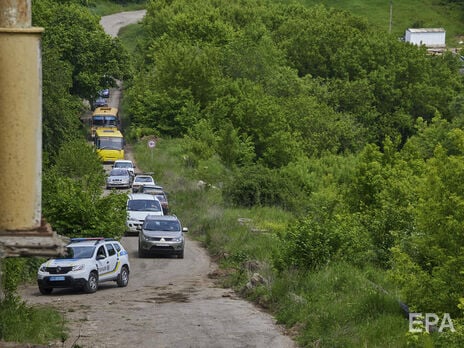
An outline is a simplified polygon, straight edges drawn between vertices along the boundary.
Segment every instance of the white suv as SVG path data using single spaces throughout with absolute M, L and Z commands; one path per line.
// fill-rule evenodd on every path
M 119 287 L 124 287 L 128 285 L 130 268 L 128 253 L 118 241 L 108 238 L 71 238 L 71 243 L 67 245 L 67 256 L 63 258 L 50 259 L 39 267 L 37 279 L 39 290 L 42 294 L 50 294 L 54 288 L 81 288 L 88 293 L 92 293 L 96 291 L 100 282 L 111 281 L 115 281 Z
M 163 210 L 161 204 L 157 198 L 153 195 L 136 193 L 137 194 L 129 194 L 127 202 L 127 213 L 126 232 L 133 234 L 138 234 L 147 215 L 163 215 Z

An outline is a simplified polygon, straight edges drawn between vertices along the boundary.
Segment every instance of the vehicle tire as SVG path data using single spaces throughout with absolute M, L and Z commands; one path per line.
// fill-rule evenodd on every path
M 143 249 L 139 248 L 138 250 L 138 254 L 139 258 L 143 258 L 147 257 L 147 254 Z
M 183 259 L 184 257 L 184 249 L 182 249 L 182 251 L 177 254 L 177 258 L 179 259 Z
M 53 290 L 53 288 L 49 288 L 39 287 L 39 290 L 41 294 L 46 295 L 51 294 Z
M 129 279 L 129 271 L 127 266 L 123 266 L 120 273 L 117 278 L 117 285 L 120 287 L 124 287 L 128 285 Z
M 94 271 L 92 272 L 91 272 L 88 279 L 83 288 L 86 293 L 93 293 L 97 291 L 98 287 L 98 276 L 96 272 Z

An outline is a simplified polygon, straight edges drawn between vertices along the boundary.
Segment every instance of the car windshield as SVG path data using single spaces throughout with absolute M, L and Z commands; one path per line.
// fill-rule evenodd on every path
M 98 149 L 110 149 L 121 150 L 123 147 L 123 138 L 115 137 L 99 137 L 96 144 Z
M 135 200 L 129 200 L 127 209 L 130 211 L 149 211 L 158 212 L 162 210 L 159 201 L 155 200 L 150 200 L 139 199 Z
M 136 177 L 135 180 L 135 182 L 153 182 L 153 179 L 150 177 Z
M 142 189 L 142 193 L 156 195 L 160 195 L 164 194 L 158 189 L 144 186 Z
M 180 225 L 179 221 L 172 221 L 154 220 L 150 220 L 145 223 L 144 229 L 150 231 L 166 231 L 179 232 L 180 230 Z
M 162 203 L 168 202 L 167 201 L 167 200 L 165 196 L 161 194 L 156 194 L 155 197 Z
M 128 170 L 123 169 L 119 169 L 120 168 L 116 169 L 112 169 L 110 172 L 110 176 L 127 176 L 129 175 L 127 171 Z
M 94 252 L 95 248 L 94 246 L 74 246 L 70 247 L 67 247 L 66 256 L 63 258 L 73 258 L 78 259 L 91 258 Z
M 117 168 L 132 168 L 132 164 L 129 162 L 118 162 L 114 164 L 114 167 Z
M 115 116 L 93 116 L 92 118 L 92 122 L 94 126 L 116 126 L 117 124 L 117 120 Z

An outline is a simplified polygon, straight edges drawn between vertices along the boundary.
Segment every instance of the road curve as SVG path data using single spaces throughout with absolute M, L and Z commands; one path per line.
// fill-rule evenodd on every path
M 134 24 L 139 22 L 146 14 L 146 10 L 141 10 L 137 11 L 131 11 L 118 13 L 111 15 L 101 17 L 100 23 L 104 29 L 106 33 L 113 37 L 117 36 L 121 28 L 130 24 Z

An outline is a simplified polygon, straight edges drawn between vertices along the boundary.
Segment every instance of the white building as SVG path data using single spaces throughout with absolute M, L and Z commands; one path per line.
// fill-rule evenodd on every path
M 405 41 L 419 46 L 424 45 L 428 48 L 442 48 L 446 47 L 445 39 L 446 35 L 445 29 L 441 28 L 408 28 L 405 33 Z

